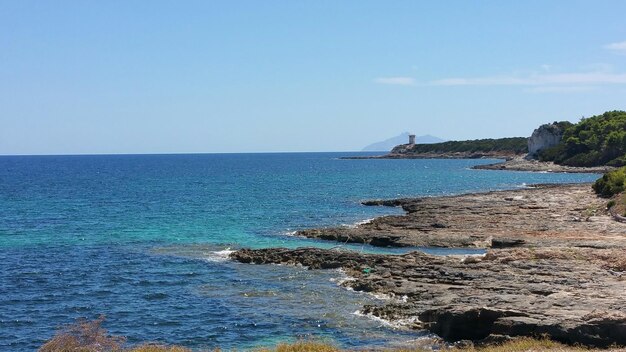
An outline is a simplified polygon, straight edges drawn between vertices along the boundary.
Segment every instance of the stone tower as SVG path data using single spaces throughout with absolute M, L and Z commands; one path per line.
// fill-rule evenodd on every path
M 417 137 L 413 134 L 410 134 L 409 137 L 409 143 L 410 145 L 414 145 L 415 143 L 415 137 Z

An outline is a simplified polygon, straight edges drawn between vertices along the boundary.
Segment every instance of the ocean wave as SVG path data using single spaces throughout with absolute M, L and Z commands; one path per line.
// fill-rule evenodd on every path
M 396 329 L 405 329 L 412 325 L 420 322 L 417 317 L 412 317 L 394 320 L 388 320 L 374 315 L 370 313 L 366 314 L 357 309 L 353 314 L 360 317 L 365 317 L 380 323 L 385 326 L 387 326 Z
M 231 250 L 231 248 L 227 248 L 222 250 L 217 251 L 213 251 L 205 253 L 205 257 L 203 258 L 207 261 L 212 262 L 221 262 L 225 261 L 230 260 L 230 254 L 234 253 L 235 251 L 236 250 Z
M 367 219 L 358 221 L 354 223 L 350 224 L 342 224 L 342 226 L 349 228 L 357 228 L 358 226 L 367 224 L 372 222 L 376 218 L 369 218 Z
M 354 277 L 347 275 L 343 269 L 335 269 L 341 275 L 328 279 L 332 282 L 336 283 L 336 285 L 344 288 L 349 291 L 361 293 L 366 294 L 379 300 L 393 300 L 406 303 L 408 299 L 408 296 L 397 296 L 393 294 L 378 293 L 372 292 L 356 291 L 351 287 L 344 284 L 350 282 L 358 280 Z
M 329 279 L 330 281 L 335 283 L 339 286 L 345 287 L 343 284 L 347 282 L 354 281 L 357 279 L 353 277 L 348 275 L 347 274 L 344 269 L 339 268 L 334 270 L 340 275 L 337 277 L 333 277 Z
M 304 236 L 298 235 L 298 230 L 295 230 L 291 231 L 286 231 L 282 232 L 282 235 L 291 237 L 302 238 L 307 238 Z

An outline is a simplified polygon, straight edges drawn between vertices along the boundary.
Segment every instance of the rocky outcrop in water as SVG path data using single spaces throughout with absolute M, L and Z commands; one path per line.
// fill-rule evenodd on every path
M 297 250 L 281 249 L 239 250 L 232 254 L 232 258 L 243 263 L 304 265 L 312 269 L 343 269 L 354 279 L 345 281 L 342 285 L 358 291 L 385 294 L 391 297 L 385 304 L 364 306 L 362 313 L 397 322 L 409 328 L 429 330 L 447 341 L 495 339 L 501 336 L 538 336 L 545 334 L 558 341 L 604 347 L 613 344 L 626 345 L 626 304 L 621 298 L 626 288 L 626 262 L 620 263 L 621 250 L 545 249 L 521 249 L 493 251 L 484 256 L 456 257 L 433 256 L 414 252 L 401 256 L 361 254 L 351 252 L 310 248 L 302 248 Z
M 626 303 L 623 299 L 626 281 L 626 224 L 614 221 L 606 209 L 606 200 L 596 197 L 589 185 L 541 185 L 533 188 L 445 197 L 368 201 L 367 205 L 400 206 L 406 211 L 406 215 L 382 217 L 353 228 L 312 229 L 298 232 L 306 237 L 390 246 L 491 247 L 485 256 L 433 256 L 414 251 L 404 255 L 377 255 L 317 248 L 240 250 L 230 256 L 241 263 L 303 265 L 313 269 L 343 269 L 352 279 L 341 284 L 357 291 L 385 294 L 391 298 L 383 304 L 363 306 L 362 313 L 389 320 L 413 329 L 426 329 L 448 341 L 469 340 L 497 341 L 512 336 L 547 336 L 565 343 L 604 347 L 614 344 L 626 345 Z
M 585 167 L 579 167 L 555 164 L 554 162 L 540 161 L 526 157 L 515 157 L 499 163 L 472 166 L 473 169 L 494 170 L 519 171 L 541 172 L 564 173 L 605 173 L 615 169 L 615 167 L 607 166 Z
M 489 248 L 554 246 L 612 248 L 626 248 L 626 228 L 608 215 L 606 208 L 606 200 L 597 197 L 589 184 L 578 185 L 539 185 L 518 190 L 468 194 L 458 196 L 366 201 L 362 204 L 373 206 L 380 205 L 402 207 L 406 214 L 380 217 L 368 223 L 353 227 L 345 227 L 310 229 L 296 232 L 299 236 L 352 243 L 363 243 L 379 246 L 405 247 L 414 246 L 437 247 L 468 247 Z

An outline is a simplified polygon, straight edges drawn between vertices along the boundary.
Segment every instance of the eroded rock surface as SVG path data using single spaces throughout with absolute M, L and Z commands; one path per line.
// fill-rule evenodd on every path
M 367 205 L 401 206 L 408 214 L 399 216 L 385 216 L 354 228 L 332 228 L 300 231 L 300 235 L 324 239 L 392 246 L 491 247 L 485 256 L 433 256 L 414 251 L 404 255 L 377 255 L 317 248 L 240 250 L 230 256 L 241 263 L 305 265 L 312 269 L 342 269 L 354 279 L 345 281 L 342 285 L 360 291 L 385 294 L 392 298 L 384 304 L 363 307 L 363 313 L 400 323 L 412 329 L 426 329 L 449 341 L 468 340 L 497 340 L 503 336 L 538 336 L 544 334 L 558 341 L 604 347 L 614 344 L 626 346 L 626 225 L 613 220 L 606 210 L 606 200 L 597 198 L 588 185 L 544 185 L 526 189 L 445 197 L 368 201 Z
M 298 230 L 298 236 L 355 243 L 368 243 L 373 245 L 402 247 L 413 246 L 498 248 L 548 246 L 571 247 L 626 248 L 626 226 L 611 219 L 606 211 L 606 200 L 595 196 L 589 184 L 570 185 L 539 185 L 526 189 L 470 194 L 459 196 L 370 201 L 362 202 L 367 205 L 400 206 L 406 211 L 406 215 L 380 217 L 368 223 L 351 228 L 345 227 Z
M 503 162 L 491 164 L 479 165 L 474 166 L 473 169 L 496 170 L 521 171 L 542 172 L 567 173 L 605 173 L 616 168 L 608 166 L 584 167 L 580 167 L 561 165 L 556 164 L 552 162 L 548 162 L 535 160 L 530 157 L 518 157 L 510 158 Z
M 626 345 L 626 302 L 622 299 L 626 288 L 626 260 L 622 249 L 519 249 L 493 250 L 484 256 L 460 257 L 433 256 L 415 252 L 400 256 L 360 254 L 352 252 L 311 248 L 292 249 L 240 250 L 232 254 L 232 258 L 243 263 L 304 265 L 312 269 L 343 268 L 354 280 L 346 280 L 342 285 L 360 291 L 386 294 L 394 298 L 379 306 L 364 306 L 363 313 L 398 322 L 414 329 L 426 329 L 449 341 L 486 339 L 500 335 L 515 336 L 537 336 L 544 334 L 565 343 L 580 343 L 593 346 Z

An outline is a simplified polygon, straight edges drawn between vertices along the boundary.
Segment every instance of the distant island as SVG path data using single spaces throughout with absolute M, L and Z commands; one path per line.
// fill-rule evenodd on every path
M 375 152 L 383 151 L 387 152 L 396 146 L 405 143 L 409 140 L 410 132 L 405 132 L 398 135 L 390 138 L 383 141 L 376 142 L 366 146 L 361 151 L 377 151 Z M 415 137 L 415 143 L 423 144 L 427 144 L 444 142 L 445 140 L 438 137 L 427 134 L 425 135 Z

